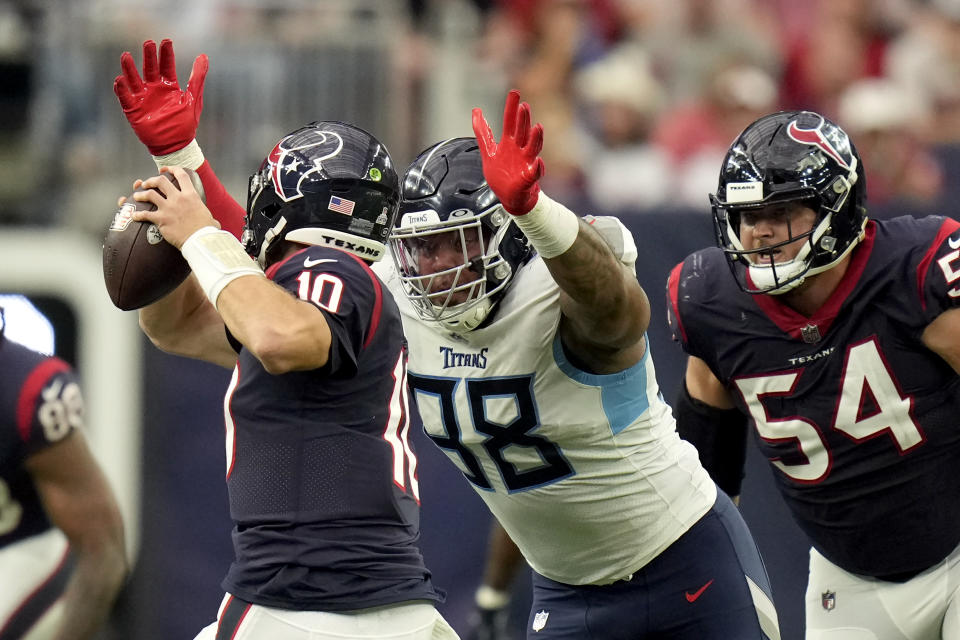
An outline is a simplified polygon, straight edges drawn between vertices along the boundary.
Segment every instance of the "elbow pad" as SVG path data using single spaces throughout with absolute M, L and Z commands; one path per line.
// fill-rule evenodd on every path
M 737 409 L 719 409 L 691 397 L 684 381 L 676 405 L 677 430 L 681 438 L 691 443 L 697 448 L 701 462 L 716 484 L 730 496 L 739 496 L 745 467 L 746 453 L 747 418 Z

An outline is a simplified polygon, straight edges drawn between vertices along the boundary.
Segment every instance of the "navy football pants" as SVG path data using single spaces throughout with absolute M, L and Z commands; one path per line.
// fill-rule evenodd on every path
M 630 579 L 603 586 L 575 586 L 559 583 L 533 573 L 533 603 L 527 629 L 527 640 L 773 640 L 779 638 L 769 579 L 755 544 L 737 508 L 721 490 L 714 507 L 685 534 Z

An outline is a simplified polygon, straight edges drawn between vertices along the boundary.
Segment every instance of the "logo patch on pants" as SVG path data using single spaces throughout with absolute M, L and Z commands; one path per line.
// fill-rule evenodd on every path
M 821 601 L 823 609 L 827 611 L 830 611 L 834 609 L 836 605 L 836 593 L 831 591 L 826 591 L 821 594 Z
M 549 616 L 549 612 L 544 611 L 546 610 L 541 610 L 535 614 L 532 625 L 532 631 L 538 632 L 544 628 L 547 622 Z

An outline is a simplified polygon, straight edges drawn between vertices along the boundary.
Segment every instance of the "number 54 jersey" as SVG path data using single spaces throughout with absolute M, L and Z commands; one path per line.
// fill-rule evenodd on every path
M 622 579 L 641 568 L 683 534 L 714 505 L 716 490 L 692 446 L 678 438 L 671 410 L 660 395 L 649 348 L 639 363 L 615 375 L 593 375 L 580 370 L 569 361 L 556 334 L 560 319 L 559 289 L 539 257 L 519 268 L 506 295 L 498 302 L 493 320 L 465 334 L 453 334 L 419 319 L 395 277 L 385 278 L 399 304 L 410 349 L 408 377 L 427 435 L 444 451 L 480 495 L 537 573 L 566 584 L 607 584 Z
M 748 295 L 739 289 L 719 248 L 695 252 L 673 270 L 668 281 L 669 310 L 674 336 L 687 352 L 704 360 L 743 412 L 752 418 L 759 447 L 774 467 L 773 475 L 796 520 L 822 554 L 839 567 L 858 574 L 880 577 L 904 576 L 924 570 L 946 557 L 960 542 L 960 377 L 940 356 L 926 348 L 920 338 L 926 326 L 940 314 L 960 304 L 960 223 L 940 217 L 871 221 L 839 287 L 812 317 L 803 316 L 770 295 Z

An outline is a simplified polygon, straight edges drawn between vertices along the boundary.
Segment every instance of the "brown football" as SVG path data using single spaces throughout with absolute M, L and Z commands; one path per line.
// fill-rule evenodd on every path
M 132 193 L 113 216 L 104 236 L 102 258 L 104 281 L 112 302 L 121 310 L 138 309 L 158 300 L 180 285 L 190 273 L 190 268 L 178 249 L 166 242 L 153 223 L 134 221 L 131 216 L 135 210 L 155 210 L 153 203 L 133 200 Z M 204 194 L 200 180 L 195 171 L 185 169 L 202 199 Z M 169 174 L 163 174 L 179 187 L 175 178 Z

